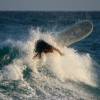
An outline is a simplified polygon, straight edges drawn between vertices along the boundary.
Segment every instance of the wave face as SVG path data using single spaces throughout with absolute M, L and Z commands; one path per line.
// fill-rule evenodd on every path
M 100 35 L 96 33 L 100 32 L 99 31 L 98 27 L 100 24 L 99 18 L 98 20 L 99 13 L 90 13 L 80 12 L 76 13 L 56 12 L 57 13 L 51 12 L 0 12 L 0 22 L 1 20 L 0 29 L 0 99 L 9 100 L 11 99 L 16 100 L 16 99 L 21 100 L 32 100 L 30 99 L 39 100 L 52 100 L 50 99 L 57 100 L 72 100 L 70 99 L 75 100 L 82 99 L 89 100 L 93 99 L 98 100 L 100 95 L 100 86 L 99 75 L 100 71 L 99 62 L 100 57 L 99 56 L 99 50 L 100 50 L 99 46 L 100 38 L 99 40 Z M 69 47 L 63 47 L 56 42 L 54 36 L 58 34 L 56 33 L 67 26 L 70 27 L 70 25 L 79 20 L 83 20 L 84 19 L 88 19 L 93 21 L 95 27 L 92 35 L 86 39 L 79 42 Z M 40 39 L 41 39 L 52 45 L 60 50 L 64 53 L 64 56 L 61 56 L 56 52 L 51 53 L 47 54 L 42 54 L 42 58 L 40 59 L 36 58 L 32 59 L 35 54 L 34 50 L 36 41 Z

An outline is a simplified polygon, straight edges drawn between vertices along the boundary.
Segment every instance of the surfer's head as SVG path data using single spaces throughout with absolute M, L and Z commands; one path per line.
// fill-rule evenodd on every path
M 40 59 L 41 58 L 41 54 L 43 53 L 47 54 L 45 53 L 51 53 L 55 50 L 56 51 L 61 55 L 63 54 L 56 48 L 46 42 L 42 40 L 38 40 L 35 45 L 35 49 L 36 55 L 33 57 L 37 57 L 37 55 Z

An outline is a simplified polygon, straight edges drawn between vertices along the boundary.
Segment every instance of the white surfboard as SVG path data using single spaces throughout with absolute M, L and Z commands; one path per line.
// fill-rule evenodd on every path
M 85 21 L 81 21 L 73 25 L 71 25 L 73 26 L 69 28 L 64 30 L 65 31 L 63 31 L 59 33 L 58 33 L 56 38 L 58 43 L 62 44 L 60 45 L 64 45 L 68 46 L 83 39 L 90 35 L 91 34 L 93 29 L 93 25 L 91 21 L 87 20 L 83 20 Z

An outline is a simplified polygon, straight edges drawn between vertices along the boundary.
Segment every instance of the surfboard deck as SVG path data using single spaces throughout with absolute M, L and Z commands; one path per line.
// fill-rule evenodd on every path
M 81 21 L 73 25 L 69 28 L 64 30 L 60 33 L 58 33 L 57 38 L 57 42 L 58 42 L 63 45 L 69 46 L 74 43 L 79 41 L 85 38 L 91 34 L 93 29 L 93 25 L 91 21 L 87 20 L 83 20 L 85 21 Z

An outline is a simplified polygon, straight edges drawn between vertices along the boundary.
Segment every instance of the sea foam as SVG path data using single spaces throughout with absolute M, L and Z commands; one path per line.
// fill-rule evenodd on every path
M 13 45 L 18 47 L 23 52 L 24 52 L 21 56 L 21 57 L 17 59 L 17 58 L 13 60 L 13 62 L 7 66 L 4 67 L 4 76 L 8 77 L 8 79 L 18 80 L 19 79 L 23 79 L 23 70 L 27 65 L 33 72 L 34 73 L 39 73 L 38 70 L 41 67 L 46 66 L 55 74 L 57 78 L 63 82 L 67 82 L 65 81 L 70 80 L 78 82 L 82 82 L 86 84 L 88 84 L 94 86 L 96 85 L 95 77 L 96 79 L 96 76 L 93 67 L 92 59 L 88 53 L 86 54 L 80 54 L 73 48 L 64 47 L 60 45 L 56 41 L 54 37 L 51 33 L 42 33 L 38 30 L 32 30 L 30 33 L 30 38 L 25 42 L 19 41 L 15 42 L 14 40 L 10 41 Z M 45 41 L 53 46 L 57 48 L 62 51 L 64 55 L 62 56 L 60 55 L 56 52 L 46 54 L 42 54 L 42 58 L 41 59 L 35 58 L 33 59 L 34 54 L 35 56 L 34 48 L 35 50 L 35 44 L 37 40 L 38 40 L 41 39 Z

